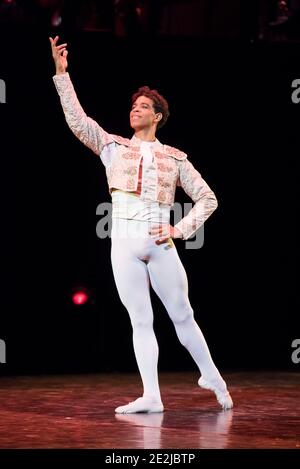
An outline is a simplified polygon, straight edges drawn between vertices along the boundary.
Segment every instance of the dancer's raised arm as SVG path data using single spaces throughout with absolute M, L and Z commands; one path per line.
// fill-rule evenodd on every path
M 103 130 L 98 123 L 86 115 L 78 99 L 69 75 L 67 71 L 68 64 L 67 59 L 68 52 L 66 48 L 68 43 L 57 45 L 59 37 L 57 35 L 54 39 L 50 37 L 49 39 L 51 44 L 52 56 L 55 64 L 56 72 L 55 76 L 53 78 L 57 91 L 60 97 L 61 104 L 64 112 L 67 123 L 72 131 L 78 139 L 98 155 L 100 155 L 104 146 L 112 140 L 108 133 Z

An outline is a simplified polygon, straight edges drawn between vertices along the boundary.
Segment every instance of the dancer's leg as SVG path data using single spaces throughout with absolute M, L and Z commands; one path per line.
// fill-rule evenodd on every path
M 133 330 L 133 340 L 134 350 L 144 389 L 143 397 L 128 405 L 116 409 L 116 412 L 157 412 L 163 410 L 159 388 L 157 367 L 158 357 L 158 346 L 153 327 L 153 314 L 150 297 L 148 272 L 145 262 L 135 256 L 135 252 L 133 248 L 140 240 L 126 239 L 119 239 L 116 237 L 112 239 L 112 248 L 111 257 L 114 276 L 119 295 L 122 302 L 126 308 L 129 314 Z
M 213 387 L 218 399 L 223 408 L 228 408 L 232 406 L 231 399 L 227 391 L 226 384 L 214 363 L 204 337 L 198 325 L 195 320 L 188 296 L 188 283 L 186 273 L 179 257 L 175 246 L 169 247 L 166 243 L 153 248 L 148 266 L 151 283 L 155 291 L 163 303 L 175 327 L 177 335 L 181 343 L 187 348 L 197 365 L 202 376 L 199 381 L 199 385 L 206 388 Z M 218 396 L 216 390 L 220 391 Z

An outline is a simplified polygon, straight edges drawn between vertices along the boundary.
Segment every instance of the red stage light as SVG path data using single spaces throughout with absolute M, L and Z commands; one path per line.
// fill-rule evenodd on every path
M 74 292 L 72 296 L 72 300 L 75 305 L 82 305 L 87 303 L 88 299 L 88 295 L 85 291 L 81 290 L 77 290 L 79 291 Z

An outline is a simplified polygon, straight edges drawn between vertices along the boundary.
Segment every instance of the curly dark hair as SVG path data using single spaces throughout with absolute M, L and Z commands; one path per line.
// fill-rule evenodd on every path
M 132 105 L 136 101 L 139 96 L 144 96 L 152 100 L 155 113 L 162 113 L 162 119 L 158 122 L 157 129 L 161 128 L 167 121 L 170 114 L 169 112 L 169 108 L 167 100 L 154 89 L 151 89 L 147 86 L 143 86 L 138 89 L 138 91 L 133 94 L 131 99 Z

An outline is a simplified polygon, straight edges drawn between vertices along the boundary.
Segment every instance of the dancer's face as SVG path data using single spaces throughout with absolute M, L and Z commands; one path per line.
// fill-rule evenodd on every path
M 153 102 L 150 98 L 143 96 L 139 96 L 133 104 L 130 114 L 130 123 L 131 127 L 135 130 L 139 130 L 147 128 L 151 128 L 152 126 L 157 124 L 161 117 L 161 113 L 155 113 Z

